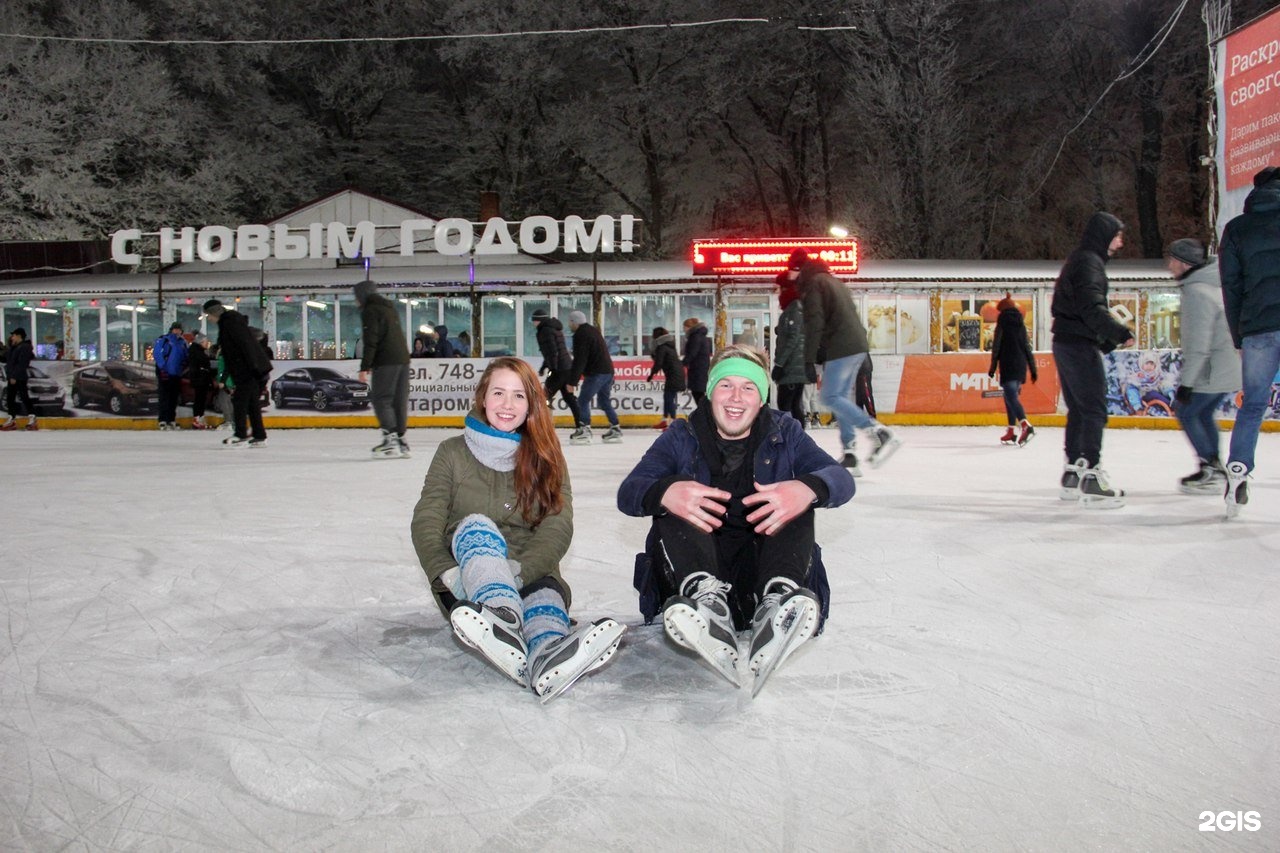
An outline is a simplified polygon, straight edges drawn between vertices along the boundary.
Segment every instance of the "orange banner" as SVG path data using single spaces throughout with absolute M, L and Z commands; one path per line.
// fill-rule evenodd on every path
M 987 374 L 990 363 L 990 354 L 906 355 L 894 413 L 949 413 L 1004 412 L 1003 394 L 997 378 L 989 378 Z M 1035 353 L 1039 381 L 1033 385 L 1029 380 L 1022 388 L 1020 398 L 1028 414 L 1047 414 L 1056 412 L 1059 387 L 1056 368 L 1051 353 Z

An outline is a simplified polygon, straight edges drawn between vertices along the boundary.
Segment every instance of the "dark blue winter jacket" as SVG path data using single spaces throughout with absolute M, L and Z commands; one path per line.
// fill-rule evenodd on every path
M 167 377 L 176 378 L 182 375 L 188 360 L 188 346 L 183 336 L 172 332 L 157 338 L 153 347 L 153 357 L 158 371 L 162 378 Z
M 1133 332 L 1110 313 L 1108 296 L 1109 284 L 1105 269 L 1109 256 L 1109 244 L 1123 228 L 1123 222 L 1107 212 L 1096 212 L 1088 220 L 1079 247 L 1069 255 L 1056 281 L 1051 305 L 1053 340 L 1090 342 L 1104 352 L 1109 352 L 1133 336 Z
M 820 448 L 795 420 L 788 415 L 769 408 L 762 408 L 759 417 L 769 419 L 755 456 L 753 472 L 756 482 L 767 484 L 796 479 L 806 482 L 818 495 L 821 507 L 838 507 L 851 499 L 855 491 L 854 481 L 848 470 Z M 666 512 L 657 506 L 663 492 L 675 481 L 691 480 L 710 485 L 713 476 L 689 420 L 676 420 L 653 444 L 619 487 L 616 504 L 623 513 L 634 517 Z M 650 531 L 645 551 L 636 558 L 635 586 L 640 595 L 640 609 L 647 622 L 654 618 L 666 593 L 653 572 L 653 561 L 660 549 L 655 525 Z M 819 596 L 824 621 L 829 609 L 829 588 L 819 546 L 815 544 L 808 585 Z
M 1246 199 L 1244 213 L 1230 220 L 1224 230 L 1220 248 L 1219 265 L 1227 323 L 1235 346 L 1240 349 L 1243 337 L 1280 330 L 1280 181 L 1273 180 L 1253 189 Z

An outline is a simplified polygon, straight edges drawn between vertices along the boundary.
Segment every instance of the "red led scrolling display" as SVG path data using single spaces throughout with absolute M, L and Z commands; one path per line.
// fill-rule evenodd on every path
M 731 241 L 713 240 L 695 241 L 692 248 L 693 262 L 693 275 L 698 276 L 752 275 L 774 275 L 786 269 L 789 257 L 795 249 L 803 249 L 813 258 L 826 263 L 832 273 L 852 274 L 858 271 L 858 243 L 852 240 L 837 240 L 786 238 L 787 239 Z

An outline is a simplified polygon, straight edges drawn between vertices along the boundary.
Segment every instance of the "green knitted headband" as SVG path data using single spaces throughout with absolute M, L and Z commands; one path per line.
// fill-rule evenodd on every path
M 736 376 L 748 379 L 758 388 L 762 402 L 767 402 L 769 395 L 769 378 L 764 368 L 747 357 L 730 357 L 722 360 L 712 366 L 708 378 L 708 388 L 713 389 L 720 380 L 728 376 Z

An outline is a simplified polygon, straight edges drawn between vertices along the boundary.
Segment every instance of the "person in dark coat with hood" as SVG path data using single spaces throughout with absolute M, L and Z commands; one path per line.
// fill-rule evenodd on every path
M 556 393 L 560 394 L 573 419 L 575 429 L 581 424 L 581 412 L 576 395 L 568 388 L 574 381 L 572 374 L 573 359 L 567 347 L 562 324 L 558 319 L 551 317 L 545 309 L 539 308 L 532 311 L 531 320 L 535 326 L 538 345 L 544 361 L 538 373 L 546 376 L 545 387 L 548 405 L 552 407 Z
M 1123 506 L 1123 491 L 1111 487 L 1103 471 L 1099 470 L 1103 432 L 1107 421 L 1106 378 L 1102 355 L 1120 346 L 1133 344 L 1133 332 L 1110 313 L 1108 301 L 1109 283 L 1104 265 L 1123 245 L 1123 223 L 1111 213 L 1095 212 L 1087 223 L 1079 246 L 1069 255 L 1057 279 L 1052 300 L 1052 347 L 1064 400 L 1068 408 L 1065 433 L 1066 466 L 1060 481 L 1062 498 L 1101 508 Z
M 435 331 L 437 338 L 435 357 L 440 358 L 453 358 L 457 357 L 455 349 L 448 336 L 448 327 L 442 324 L 435 327 Z
M 238 311 L 226 309 L 218 299 L 212 299 L 203 304 L 203 312 L 219 326 L 219 349 L 226 373 L 232 380 L 233 387 L 232 394 L 234 433 L 232 437 L 223 440 L 223 444 L 232 447 L 244 446 L 257 447 L 265 446 L 267 438 L 262 418 L 260 400 L 262 384 L 272 368 L 261 343 L 251 331 L 246 317 Z
M 804 388 L 808 381 L 805 365 L 804 307 L 795 282 L 784 271 L 774 281 L 779 290 L 779 303 L 782 310 L 774 329 L 775 355 L 771 376 L 779 389 L 776 404 L 779 411 L 790 413 L 802 426 L 806 426 L 804 407 Z
M 1218 259 L 1226 321 L 1234 344 L 1241 352 L 1242 366 L 1243 402 L 1232 429 L 1227 470 L 1228 483 L 1226 492 L 1227 514 L 1234 516 L 1248 500 L 1248 475 L 1254 468 L 1256 443 L 1263 418 L 1270 404 L 1273 380 L 1280 369 L 1280 167 L 1268 166 L 1254 176 L 1254 185 L 1245 202 L 1243 213 L 1229 221 L 1223 232 Z
M 652 330 L 650 347 L 653 365 L 648 375 L 648 381 L 654 381 L 656 373 L 662 373 L 664 378 L 663 393 L 663 417 L 654 427 L 660 429 L 666 430 L 677 417 L 677 401 L 679 393 L 687 389 L 685 371 L 675 347 L 675 336 L 663 327 L 656 327 Z
M 363 348 L 360 369 L 360 380 L 370 382 L 371 402 L 381 430 L 381 442 L 370 451 L 376 458 L 404 458 L 411 454 L 406 440 L 410 358 L 407 341 L 400 319 L 401 313 L 394 304 L 376 292 L 376 284 L 369 279 L 354 285 L 354 296 L 361 310 Z
M 685 343 L 683 361 L 686 371 L 687 388 L 694 398 L 695 404 L 699 404 L 705 397 L 712 350 L 707 327 L 697 317 L 690 317 L 684 321 Z
M 1009 292 L 1005 297 L 996 304 L 999 312 L 993 337 L 991 361 L 988 376 L 994 378 L 997 370 L 1003 394 L 1008 427 L 1001 439 L 1001 444 L 1023 446 L 1036 434 L 1026 417 L 1025 409 L 1020 401 L 1020 390 L 1029 372 L 1033 383 L 1038 381 L 1038 373 L 1023 314 Z

